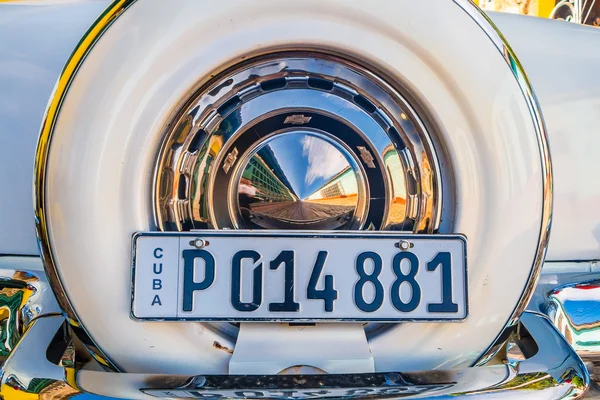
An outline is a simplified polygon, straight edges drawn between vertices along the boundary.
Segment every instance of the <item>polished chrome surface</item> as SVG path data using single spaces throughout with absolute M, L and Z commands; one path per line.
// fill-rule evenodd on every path
M 61 311 L 52 293 L 38 258 L 31 257 L 0 257 L 0 364 L 7 358 L 33 320 L 41 315 L 54 314 L 60 314 Z
M 364 174 L 359 162 L 344 145 L 325 133 L 317 131 L 292 129 L 284 132 L 276 133 L 259 144 L 245 155 L 232 182 L 234 187 L 229 190 L 231 207 L 230 212 L 236 228 L 297 229 L 311 230 L 360 229 L 366 214 L 368 195 Z
M 536 287 L 535 292 L 527 308 L 529 310 L 546 313 L 549 302 L 549 295 L 559 288 L 571 286 L 600 279 L 600 260 L 581 260 L 577 261 L 565 261 L 561 262 L 545 261 L 540 278 Z
M 158 228 L 165 231 L 214 228 L 339 229 L 398 230 L 426 233 L 436 232 L 441 216 L 441 174 L 429 134 L 421 121 L 400 93 L 363 67 L 331 55 L 305 52 L 290 52 L 267 56 L 244 62 L 214 79 L 197 93 L 191 94 L 186 106 L 170 124 L 157 161 L 155 183 L 155 217 Z M 271 189 L 264 188 L 265 181 L 270 181 Z M 248 178 L 257 180 L 256 186 Z
M 545 123 L 540 106 L 529 79 L 511 47 L 493 21 L 480 9 L 469 0 L 454 0 L 481 28 L 497 47 L 499 52 L 503 56 L 515 77 L 527 102 L 537 136 L 541 158 L 542 171 L 545 178 L 543 186 L 543 199 L 542 222 L 539 235 L 538 246 L 528 282 L 512 314 L 506 323 L 505 329 L 499 333 L 494 343 L 499 343 L 498 339 L 506 336 L 513 328 L 522 312 L 526 309 L 529 302 L 534 293 L 543 265 L 548 246 L 552 221 L 553 193 L 554 195 L 552 165 Z M 500 349 L 492 344 L 479 358 L 473 365 L 482 365 L 496 354 Z
M 293 391 L 292 398 L 308 398 L 345 395 L 349 398 L 360 398 L 367 395 L 371 398 L 387 398 L 391 396 L 412 394 L 408 398 L 425 396 L 432 398 L 484 396 L 494 398 L 575 399 L 583 397 L 589 385 L 589 375 L 581 360 L 547 318 L 539 314 L 527 312 L 522 315 L 519 332 L 510 339 L 511 347 L 503 363 L 459 370 L 444 370 L 403 373 L 399 372 L 368 374 L 290 375 L 253 376 L 249 375 L 207 375 L 197 376 L 119 373 L 107 372 L 88 367 L 80 368 L 68 347 L 70 340 L 64 329 L 64 317 L 50 316 L 37 319 L 3 367 L 0 393 L 7 398 L 17 390 L 24 394 L 38 395 L 42 399 L 41 393 L 52 393 L 75 396 L 84 391 L 92 398 L 102 398 L 91 394 L 133 399 L 147 399 L 149 394 L 160 397 L 182 396 L 186 394 L 205 395 L 223 395 L 243 398 L 276 396 L 285 397 L 280 390 Z M 48 354 L 55 354 L 55 362 L 49 361 Z M 50 346 L 54 352 L 47 352 Z
M 600 279 L 564 285 L 554 289 L 548 293 L 548 303 L 546 309 L 546 313 L 574 350 L 585 360 L 600 360 Z
M 105 399 L 105 397 L 87 393 L 83 394 L 82 390 L 78 389 L 75 382 L 75 364 L 74 355 L 68 347 L 69 343 L 66 338 L 65 319 L 61 316 L 44 316 L 33 321 L 30 328 L 19 342 L 17 346 L 2 366 L 0 382 L 0 396 L 5 399 L 14 399 L 18 398 L 29 399 L 76 399 L 80 398 L 91 399 Z M 52 357 L 54 362 L 50 361 L 48 357 Z
M 98 360 L 103 360 L 105 365 L 115 370 L 119 370 L 102 352 L 95 344 L 93 340 L 80 324 L 74 309 L 65 293 L 56 268 L 49 237 L 49 232 L 46 219 L 46 168 L 52 133 L 60 107 L 79 65 L 83 62 L 88 52 L 96 41 L 105 31 L 135 0 L 115 0 L 102 12 L 83 36 L 67 61 L 55 86 L 46 109 L 45 117 L 42 122 L 35 159 L 34 170 L 34 212 L 39 249 L 49 283 L 61 308 L 73 326 L 80 328 L 80 335 L 85 336 L 86 341 Z

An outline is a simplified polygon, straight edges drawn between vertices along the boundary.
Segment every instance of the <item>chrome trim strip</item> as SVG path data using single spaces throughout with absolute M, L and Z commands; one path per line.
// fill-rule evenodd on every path
M 365 388 L 374 392 L 362 391 L 356 398 L 375 392 L 373 398 L 386 398 L 401 393 L 403 382 L 417 386 L 436 385 L 435 391 L 427 392 L 428 398 L 464 397 L 478 395 L 502 397 L 514 397 L 520 394 L 535 394 L 536 399 L 581 398 L 589 386 L 590 379 L 585 365 L 547 318 L 540 313 L 524 312 L 521 318 L 521 325 L 532 337 L 538 352 L 528 350 L 527 340 L 514 336 L 513 340 L 527 358 L 508 357 L 507 363 L 480 367 L 471 367 L 460 370 L 448 370 L 422 371 L 410 373 L 350 374 L 320 376 L 325 384 L 317 389 L 348 389 Z M 264 377 L 254 376 L 185 376 L 122 374 L 82 370 L 77 373 L 77 382 L 80 388 L 93 392 L 103 387 L 103 395 L 112 395 L 111 388 L 145 384 L 139 390 L 156 396 L 163 390 L 190 390 L 208 394 L 226 390 L 227 383 L 238 389 L 243 388 L 279 391 L 283 388 L 309 388 L 315 377 L 296 375 L 291 376 L 280 375 Z M 376 387 L 370 382 L 377 382 L 377 378 L 386 383 Z M 294 386 L 284 385 L 291 378 Z M 415 393 L 419 398 L 424 394 Z
M 58 113 L 70 85 L 80 65 L 96 42 L 106 30 L 127 8 L 137 0 L 114 0 L 89 28 L 81 39 L 65 65 L 50 97 L 41 126 L 34 166 L 34 208 L 36 228 L 40 253 L 49 282 L 59 304 L 71 324 L 79 328 L 94 342 L 90 336 L 81 325 L 74 309 L 64 292 L 51 248 L 49 234 L 46 219 L 46 200 L 45 195 L 46 167 L 52 134 Z M 94 345 L 95 351 L 95 358 L 101 363 L 114 370 L 120 370 L 101 351 L 98 347 Z
M 290 127 L 281 124 L 285 115 L 289 117 L 303 113 L 311 116 L 304 124 L 295 126 L 294 130 L 309 129 L 328 133 L 340 143 L 359 142 L 361 146 L 346 149 L 359 158 L 358 148 L 370 149 L 376 161 L 378 173 L 362 171 L 365 178 L 365 194 L 359 196 L 359 202 L 367 202 L 363 218 L 355 214 L 352 223 L 343 226 L 347 230 L 368 228 L 432 233 L 438 230 L 441 218 L 442 192 L 442 176 L 436 151 L 421 118 L 408 103 L 402 92 L 355 60 L 317 50 L 294 48 L 252 57 L 223 71 L 215 70 L 210 81 L 187 93 L 174 117 L 167 124 L 156 160 L 153 182 L 153 200 L 155 224 L 161 231 L 186 231 L 192 229 L 257 229 L 251 224 L 236 215 L 238 206 L 231 196 L 240 167 L 247 154 L 274 134 Z M 310 86 L 313 79 L 331 85 L 327 88 Z M 356 98 L 369 103 L 374 109 L 366 109 Z M 278 80 L 278 86 L 271 88 L 262 85 Z M 289 96 L 300 94 L 301 102 L 290 100 Z M 233 109 L 218 110 L 234 101 Z M 275 170 L 283 172 L 279 166 L 270 166 Z M 396 199 L 404 201 L 404 205 L 396 204 Z M 380 174 L 383 182 L 373 177 Z M 309 231 L 317 228 L 303 227 Z
M 542 168 L 542 172 L 545 177 L 543 189 L 543 206 L 540 232 L 537 250 L 528 282 L 524 289 L 520 299 L 511 316 L 506 323 L 504 331 L 500 332 L 494 342 L 479 358 L 473 365 L 477 366 L 485 363 L 497 353 L 503 343 L 506 336 L 505 330 L 512 330 L 521 315 L 525 310 L 533 294 L 539 279 L 547 250 L 552 220 L 553 198 L 553 184 L 552 165 L 548 142 L 547 132 L 540 105 L 535 95 L 530 82 L 521 64 L 505 38 L 490 18 L 470 0 L 452 0 L 476 22 L 496 46 L 512 71 L 526 99 L 538 139 Z
M 506 364 L 467 368 L 462 370 L 428 371 L 405 373 L 253 376 L 208 375 L 204 376 L 116 373 L 86 369 L 74 370 L 75 359 L 63 357 L 61 365 L 50 362 L 46 355 L 51 343 L 62 351 L 70 342 L 64 331 L 65 320 L 60 316 L 50 316 L 36 319 L 7 361 L 2 371 L 0 395 L 8 396 L 15 387 L 22 393 L 39 394 L 39 389 L 77 396 L 83 392 L 101 394 L 90 398 L 105 396 L 133 398 L 145 398 L 146 393 L 161 397 L 179 397 L 183 394 L 205 395 L 225 393 L 229 396 L 246 388 L 253 392 L 260 392 L 264 398 L 278 391 L 280 398 L 292 398 L 280 391 L 293 391 L 294 398 L 312 398 L 343 395 L 348 399 L 368 396 L 375 399 L 410 394 L 406 398 L 427 396 L 433 398 L 462 397 L 480 395 L 509 398 L 521 395 L 531 395 L 538 399 L 574 399 L 583 397 L 589 386 L 589 375 L 582 361 L 546 317 L 538 313 L 526 312 L 522 315 L 520 326 L 532 336 L 513 336 Z M 249 398 L 243 392 L 238 398 Z M 307 396 L 301 392 L 313 392 Z

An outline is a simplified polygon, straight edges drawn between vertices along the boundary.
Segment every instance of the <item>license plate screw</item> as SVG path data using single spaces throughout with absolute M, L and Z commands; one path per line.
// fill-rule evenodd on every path
M 201 249 L 208 245 L 208 242 L 203 239 L 199 238 L 197 238 L 191 241 L 190 240 L 190 245 L 191 245 L 197 248 L 197 249 Z
M 406 240 L 402 240 L 395 244 L 395 248 L 396 247 L 403 251 L 409 250 L 410 248 L 414 246 L 412 243 Z

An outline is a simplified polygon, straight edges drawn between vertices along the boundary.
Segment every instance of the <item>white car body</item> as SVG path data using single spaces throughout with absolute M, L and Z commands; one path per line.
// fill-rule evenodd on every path
M 76 311 L 77 319 L 101 350 L 93 356 L 130 376 L 119 385 L 99 373 L 84 371 L 78 376 L 79 387 L 99 395 L 145 398 L 139 387 L 146 374 L 274 375 L 292 365 L 309 365 L 332 374 L 457 369 L 477 370 L 496 353 L 489 349 L 502 332 L 517 303 L 534 295 L 527 309 L 545 312 L 548 291 L 560 285 L 595 279 L 600 258 L 600 164 L 596 159 L 600 146 L 600 52 L 600 30 L 552 20 L 493 13 L 488 14 L 510 44 L 521 64 L 509 68 L 489 60 L 500 48 L 484 45 L 472 52 L 467 47 L 501 40 L 491 31 L 475 35 L 476 28 L 465 24 L 453 26 L 453 18 L 468 18 L 455 2 L 442 8 L 449 13 L 447 20 L 422 23 L 427 7 L 403 5 L 408 13 L 397 34 L 419 36 L 427 51 L 407 46 L 406 53 L 442 59 L 447 55 L 438 37 L 472 37 L 459 57 L 438 68 L 405 64 L 403 73 L 422 84 L 414 90 L 427 99 L 445 134 L 454 138 L 447 156 L 460 176 L 454 189 L 458 192 L 453 219 L 455 233 L 469 233 L 473 265 L 506 256 L 507 271 L 497 267 L 470 271 L 470 317 L 464 324 L 405 324 L 395 333 L 371 338 L 366 352 L 360 324 L 318 329 L 304 336 L 259 325 L 245 327 L 245 348 L 212 327 L 193 324 L 138 323 L 129 318 L 129 257 L 131 232 L 153 230 L 145 208 L 149 182 L 135 177 L 145 176 L 154 159 L 156 140 L 146 132 L 160 132 L 178 99 L 214 66 L 172 43 L 197 37 L 197 53 L 216 51 L 223 60 L 239 57 L 258 44 L 273 48 L 294 42 L 302 31 L 308 44 L 343 48 L 353 28 L 346 26 L 335 31 L 337 9 L 356 17 L 355 3 L 326 2 L 317 7 L 330 15 L 307 31 L 302 23 L 317 19 L 306 5 L 272 6 L 288 29 L 266 18 L 262 31 L 253 29 L 252 21 L 259 20 L 268 7 L 258 6 L 238 15 L 230 1 L 204 11 L 206 20 L 230 6 L 232 28 L 215 24 L 214 36 L 197 24 L 198 3 L 186 2 L 177 5 L 143 0 L 119 16 L 78 67 L 75 83 L 61 104 L 62 117 L 53 124 L 53 150 L 47 165 L 63 174 L 51 175 L 44 193 L 55 202 L 43 214 L 52 236 L 51 247 L 59 253 L 61 287 Z M 35 161 L 39 162 L 38 136 L 60 84 L 61 71 L 88 28 L 111 1 L 81 1 L 19 2 L 0 5 L 0 126 L 0 267 L 41 271 L 40 253 L 48 240 L 36 234 L 35 203 L 32 182 Z M 357 25 L 375 39 L 364 59 L 382 57 L 395 43 L 386 39 L 382 28 Z M 541 272 L 529 265 L 517 266 L 517 260 L 542 257 L 546 254 L 536 295 L 530 286 Z M 541 184 L 553 199 L 551 236 L 546 244 L 545 229 L 547 198 L 539 195 Z M 527 119 L 539 108 L 546 135 L 540 143 Z M 497 71 L 498 81 L 484 84 L 466 66 Z M 535 95 L 515 96 L 525 85 L 520 69 L 524 70 Z M 484 109 L 498 111 L 496 115 L 475 112 L 464 103 L 480 101 Z M 94 248 L 107 257 L 90 260 L 86 270 L 79 266 Z M 215 342 L 233 353 L 191 346 L 199 340 L 210 348 Z M 502 219 L 496 218 L 482 226 L 481 221 L 498 209 L 506 210 Z M 577 349 L 581 354 L 595 354 L 596 347 L 584 345 Z M 339 349 L 333 343 L 343 334 L 348 341 Z M 491 130 L 484 133 L 462 134 L 481 127 Z M 96 150 L 103 149 L 117 163 L 110 162 Z M 289 340 L 296 340 L 298 350 L 288 350 Z M 550 157 L 553 166 L 546 171 L 543 159 Z M 177 71 L 172 78 L 162 75 L 169 68 Z M 432 83 L 437 72 L 448 80 Z M 371 18 L 382 21 L 382 13 L 375 11 Z M 599 330 L 587 342 L 600 340 Z M 260 346 L 268 340 L 276 350 Z M 515 221 L 522 224 L 520 232 L 513 229 Z M 573 324 L 562 324 L 563 335 Z M 546 137 L 550 155 L 543 153 Z M 72 246 L 79 236 L 85 244 Z M 400 61 L 402 45 L 394 53 Z M 287 359 L 303 360 L 287 366 Z M 113 75 L 115 64 L 124 69 Z M 515 164 L 506 164 L 515 153 Z M 140 150 L 134 157 L 131 145 Z M 166 59 L 160 52 L 172 51 Z M 494 165 L 487 171 L 480 165 Z M 95 284 L 78 285 L 85 280 Z

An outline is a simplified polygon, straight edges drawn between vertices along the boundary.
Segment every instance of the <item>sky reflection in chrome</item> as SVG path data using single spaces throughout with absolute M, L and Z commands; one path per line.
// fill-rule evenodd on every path
M 248 227 L 260 227 L 269 229 L 337 229 L 345 226 L 352 221 L 359 201 L 359 194 L 357 176 L 347 150 L 335 145 L 324 135 L 308 131 L 294 131 L 277 134 L 266 141 L 253 152 L 246 161 L 238 185 L 238 195 L 239 212 Z
M 323 186 L 332 178 L 349 167 L 349 163 L 342 153 L 333 145 L 309 132 L 294 132 L 279 135 L 258 151 L 258 155 L 264 159 L 268 158 L 267 154 L 272 153 L 291 186 L 292 190 L 299 199 L 306 199 Z

